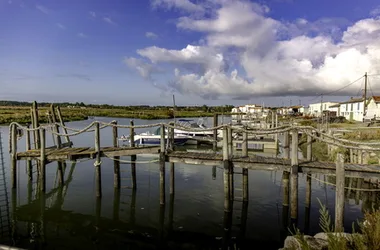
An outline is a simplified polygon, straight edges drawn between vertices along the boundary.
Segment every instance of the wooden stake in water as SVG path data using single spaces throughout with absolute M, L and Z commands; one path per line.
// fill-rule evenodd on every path
M 217 138 L 218 133 L 217 129 L 214 129 L 213 132 L 213 150 L 216 151 L 217 149 L 217 144 L 218 136 Z M 217 127 L 218 125 L 218 115 L 219 114 L 215 113 L 213 119 L 213 127 Z
M 101 184 L 102 186 L 101 169 L 101 160 L 100 141 L 100 129 L 99 124 L 97 121 L 95 124 L 95 144 L 96 160 L 95 164 L 94 164 L 96 168 L 96 195 L 99 199 L 102 195 L 102 189 Z
M 307 135 L 307 159 L 308 161 L 312 161 L 312 137 L 309 135 Z M 309 132 L 312 133 L 312 131 Z
M 11 128 L 11 167 L 12 173 L 11 184 L 12 188 L 16 188 L 17 182 L 17 129 L 16 124 L 13 124 Z
M 248 157 L 248 134 L 247 132 L 243 132 L 243 136 L 242 149 L 242 156 L 244 157 Z
M 291 169 L 291 218 L 295 221 L 295 225 L 298 217 L 298 131 L 293 129 L 292 134 L 292 148 Z
M 344 215 L 344 187 L 345 177 L 344 160 L 344 156 L 340 153 L 337 154 L 336 163 L 336 190 L 335 211 L 335 231 L 338 232 L 343 232 L 344 228 L 343 229 Z
M 119 156 L 115 156 L 114 159 L 114 188 L 116 189 L 120 189 L 120 160 L 119 162 L 120 157 Z M 113 147 L 118 147 L 118 132 L 117 121 L 113 121 L 113 125 L 115 125 L 112 127 L 113 135 Z
M 46 132 L 45 128 L 40 128 L 39 132 L 40 132 L 40 155 L 41 173 L 41 191 L 44 192 L 45 192 L 46 188 Z
M 284 133 L 284 157 L 285 159 L 289 159 L 290 158 L 290 154 L 289 139 L 289 132 L 287 131 L 285 132 Z

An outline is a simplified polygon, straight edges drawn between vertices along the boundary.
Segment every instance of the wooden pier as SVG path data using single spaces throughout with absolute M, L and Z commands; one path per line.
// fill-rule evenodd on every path
M 165 162 L 220 166 L 224 169 L 224 178 L 225 212 L 231 211 L 230 200 L 236 199 L 234 192 L 234 174 L 239 167 L 241 170 L 243 195 L 241 199 L 248 202 L 248 169 L 273 171 L 280 170 L 287 174 L 287 183 L 290 196 L 291 218 L 297 220 L 298 188 L 298 173 L 305 173 L 309 175 L 315 173 L 330 175 L 336 175 L 336 203 L 339 207 L 336 210 L 337 219 L 336 224 L 339 229 L 342 224 L 342 211 L 344 192 L 342 181 L 345 177 L 366 178 L 380 177 L 380 166 L 366 164 L 366 156 L 372 151 L 380 151 L 380 143 L 360 143 L 337 138 L 332 135 L 308 126 L 286 126 L 278 127 L 277 121 L 272 114 L 272 126 L 268 128 L 235 127 L 230 124 L 217 125 L 217 120 L 214 116 L 214 127 L 206 129 L 198 129 L 183 127 L 173 123 L 162 123 L 134 126 L 133 121 L 128 125 L 119 124 L 115 121 L 109 123 L 94 121 L 88 126 L 80 130 L 66 127 L 63 122 L 59 110 L 51 106 L 52 123 L 47 125 L 39 125 L 34 117 L 38 117 L 37 104 L 35 103 L 32 110 L 32 128 L 26 127 L 16 123 L 10 124 L 11 184 L 12 189 L 16 189 L 17 177 L 17 160 L 27 160 L 28 173 L 33 172 L 32 159 L 37 162 L 36 168 L 40 185 L 40 191 L 44 193 L 46 188 L 46 164 L 53 161 L 77 160 L 86 158 L 94 159 L 96 192 L 98 198 L 102 197 L 102 185 L 111 185 L 102 183 L 101 158 L 108 157 L 114 161 L 114 188 L 120 189 L 120 156 L 131 156 L 132 189 L 137 189 L 136 172 L 136 155 L 143 154 L 157 154 L 160 183 L 160 204 L 164 205 L 166 201 L 165 186 Z M 174 129 L 193 131 L 214 131 L 213 153 L 202 153 L 178 151 L 174 145 Z M 276 141 L 280 135 L 284 137 L 282 145 L 284 152 L 284 158 L 265 157 L 254 155 L 248 155 L 248 139 L 253 136 L 267 136 L 272 134 Z M 313 140 L 318 140 L 328 143 L 330 153 L 335 149 L 340 148 L 350 150 L 350 163 L 339 153 L 337 153 L 336 162 L 320 162 L 312 161 L 312 148 Z M 159 147 L 135 147 L 133 138 L 135 129 L 160 127 L 161 134 Z M 94 146 L 74 148 L 70 138 L 84 133 L 94 133 Z M 117 144 L 119 128 L 129 128 L 131 140 L 130 146 L 122 147 Z M 113 145 L 108 146 L 102 145 L 100 134 L 101 130 L 107 127 L 112 127 Z M 307 160 L 299 159 L 299 133 L 306 134 L 307 138 Z M 26 152 L 17 152 L 17 132 L 21 129 L 26 137 Z M 232 132 L 236 132 L 242 135 L 242 141 L 241 150 L 237 151 L 233 144 Z M 51 133 L 55 139 L 55 145 L 51 146 L 46 145 L 46 132 Z M 219 153 L 217 146 L 217 130 L 222 130 L 223 137 L 221 141 L 222 149 Z M 170 171 L 170 193 L 174 192 L 174 166 Z M 67 142 L 63 143 L 61 138 L 65 138 Z M 168 136 L 165 135 L 165 130 L 169 132 Z M 32 150 L 32 136 L 34 148 Z M 60 184 L 64 185 L 63 178 Z M 57 112 L 57 118 L 53 113 Z

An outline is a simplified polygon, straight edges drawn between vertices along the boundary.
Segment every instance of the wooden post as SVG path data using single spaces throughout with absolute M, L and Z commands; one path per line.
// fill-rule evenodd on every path
M 135 146 L 134 139 L 134 122 L 132 119 L 130 122 L 130 127 L 131 125 L 130 130 L 130 147 L 134 147 Z
M 242 149 L 242 156 L 244 157 L 248 157 L 248 134 L 247 132 L 243 132 L 243 136 Z
M 58 118 L 62 127 L 64 134 L 68 134 L 66 127 L 65 129 L 65 124 L 63 119 L 60 107 L 56 107 L 57 113 Z M 70 142 L 70 138 L 69 136 L 65 136 L 65 139 L 67 143 L 69 143 L 70 148 L 72 145 L 71 140 Z
M 32 104 L 32 128 L 37 128 L 39 127 L 38 114 L 38 108 L 37 103 L 35 100 Z M 39 132 L 40 131 L 36 130 L 34 132 L 34 139 L 35 149 L 40 149 L 40 137 Z
M 63 166 L 63 162 L 59 161 L 57 162 L 59 181 L 59 183 L 61 187 L 64 185 L 64 175 Z
M 363 154 L 362 150 L 357 150 L 358 156 L 358 164 L 363 164 L 363 156 L 362 158 Z
M 114 159 L 114 188 L 116 189 L 120 189 L 121 184 L 120 181 L 120 160 L 119 162 L 120 157 L 119 156 L 115 156 Z M 113 133 L 113 147 L 118 147 L 118 132 L 117 121 L 113 121 L 113 125 L 112 129 Z M 116 193 L 116 190 L 115 191 Z
M 353 149 L 349 149 L 350 155 L 350 163 L 354 163 L 354 154 Z
M 54 105 L 52 104 L 51 103 L 50 109 L 53 126 L 53 129 L 54 133 L 59 133 L 59 127 L 57 123 L 57 117 L 55 113 Z M 56 138 L 57 148 L 61 148 L 62 147 L 61 138 L 60 136 L 56 134 L 56 135 L 53 136 Z
M 272 114 L 271 121 L 271 128 L 274 128 L 275 122 L 275 114 L 272 109 L 271 114 Z
M 161 138 L 160 136 L 160 151 L 161 153 L 165 152 L 165 127 L 162 123 L 160 131 Z
M 215 180 L 216 178 L 216 166 L 212 166 L 212 179 Z
M 344 213 L 344 195 L 345 175 L 344 162 L 344 158 L 342 154 L 338 152 L 337 156 L 336 165 L 336 189 L 335 210 L 335 231 L 338 232 L 342 232 L 344 228 L 343 229 Z
M 247 168 L 243 168 L 242 170 L 242 174 L 243 190 L 243 201 L 248 201 L 249 199 L 249 193 L 248 174 L 248 170 Z
M 292 145 L 291 172 L 291 217 L 294 222 L 295 226 L 298 223 L 296 223 L 298 216 L 298 131 L 293 129 L 292 134 Z
M 33 168 L 31 159 L 26 161 L 27 167 L 27 171 L 28 179 L 31 180 L 33 179 Z M 27 151 L 31 150 L 31 144 L 30 131 L 28 130 L 25 131 L 26 135 L 26 151 Z M 28 124 L 26 126 L 29 130 L 30 126 L 29 124 Z
M 41 128 L 39 129 L 40 135 L 40 155 L 41 173 L 40 177 L 41 179 L 41 191 L 44 193 L 46 189 L 46 132 L 45 128 Z
M 217 149 L 218 132 L 217 129 L 214 129 L 213 132 L 213 150 L 216 151 Z M 217 127 L 218 125 L 218 114 L 215 113 L 213 119 L 213 127 Z
M 170 165 L 170 195 L 174 195 L 175 189 L 175 167 L 174 163 L 171 162 Z
M 17 128 L 16 124 L 12 124 L 11 131 L 11 136 L 10 134 L 11 140 L 11 169 L 12 173 L 11 184 L 12 188 L 15 189 L 17 184 Z
M 231 159 L 233 155 L 233 143 L 232 134 L 232 130 L 231 126 L 228 126 L 227 132 L 228 138 L 228 147 L 229 159 Z
M 282 181 L 283 189 L 283 206 L 289 206 L 289 180 L 290 172 L 286 171 L 283 171 Z
M 284 147 L 283 145 L 284 151 L 284 157 L 285 159 L 289 159 L 290 157 L 290 149 L 289 144 L 290 146 L 289 139 L 289 131 L 285 131 L 287 132 L 284 132 Z
M 174 150 L 174 128 L 170 128 L 169 138 L 170 137 L 169 149 L 172 151 Z M 175 123 L 172 123 L 173 126 Z
M 368 164 L 369 159 L 369 155 L 368 151 L 362 151 L 362 164 Z
M 307 161 L 312 161 L 312 137 L 309 135 L 307 135 Z M 312 133 L 312 131 L 309 132 Z
M 227 204 L 226 203 L 227 200 L 229 204 L 230 197 L 230 193 L 229 188 L 230 188 L 229 183 L 229 159 L 228 140 L 228 131 L 227 127 L 223 127 L 223 157 L 224 177 L 224 187 L 225 205 L 225 209 L 229 210 L 229 205 Z
M 165 203 L 165 154 L 166 153 L 162 152 L 160 154 L 160 188 L 160 205 L 164 205 Z
M 131 169 L 132 185 L 132 189 L 135 190 L 137 189 L 137 182 L 136 165 L 136 159 L 137 159 L 136 155 L 131 155 Z
M 95 164 L 94 164 L 96 168 L 96 195 L 99 199 L 102 195 L 102 189 L 101 166 L 101 157 L 100 138 L 100 129 L 99 124 L 97 121 L 95 124 L 95 144 L 96 160 Z

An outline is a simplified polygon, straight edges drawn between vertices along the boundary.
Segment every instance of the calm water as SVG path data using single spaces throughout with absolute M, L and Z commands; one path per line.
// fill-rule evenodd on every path
M 9 217 L 14 226 L 10 233 L 12 244 L 29 249 L 215 249 L 225 248 L 234 244 L 240 249 L 277 249 L 282 246 L 287 233 L 286 225 L 290 215 L 286 216 L 287 209 L 282 206 L 282 172 L 258 171 L 249 171 L 249 202 L 247 206 L 238 201 L 234 201 L 232 214 L 224 214 L 223 171 L 219 165 L 215 167 L 183 164 L 175 164 L 175 197 L 169 195 L 169 180 L 170 164 L 166 163 L 166 207 L 159 206 L 159 163 L 144 163 L 157 158 L 138 156 L 137 161 L 144 162 L 137 164 L 137 192 L 124 188 L 118 193 L 113 190 L 113 160 L 102 158 L 102 183 L 103 197 L 100 201 L 95 198 L 94 171 L 94 159 L 73 164 L 68 161 L 65 176 L 65 181 L 72 169 L 73 176 L 62 189 L 56 188 L 57 161 L 47 165 L 47 191 L 45 197 L 34 193 L 36 187 L 33 183 L 33 194 L 28 198 L 28 190 L 25 161 L 18 162 L 18 194 L 10 192 L 11 212 L 16 210 L 15 216 Z M 312 196 L 310 216 L 305 216 L 305 175 L 299 175 L 299 210 L 298 227 L 312 234 L 319 232 L 319 207 L 317 198 L 327 205 L 333 217 L 335 198 L 334 188 L 317 181 L 313 178 L 331 180 L 323 175 L 313 175 L 312 184 Z M 345 209 L 345 226 L 347 231 L 351 230 L 351 223 L 362 217 L 363 208 L 369 207 L 377 194 L 360 193 L 358 203 L 354 200 L 356 193 L 346 193 L 352 198 L 347 198 Z M 88 133 L 73 138 L 74 146 L 92 146 L 94 142 L 93 133 Z M 6 172 L 9 179 L 8 127 L 2 127 Z M 101 131 L 101 146 L 112 146 L 112 130 L 108 128 Z M 122 164 L 122 186 L 130 186 L 130 164 Z M 70 127 L 83 128 L 93 120 L 67 123 Z M 235 179 L 235 188 L 241 188 L 241 175 L 236 174 Z M 157 123 L 155 121 L 135 120 L 135 124 Z M 25 143 L 22 138 L 19 142 L 18 151 L 23 151 Z M 129 119 L 118 119 L 119 124 L 129 124 Z M 109 123 L 112 118 L 95 118 Z M 128 134 L 128 129 L 119 131 L 119 135 Z M 235 196 L 239 198 L 241 191 L 235 189 Z M 48 145 L 52 145 L 52 138 L 48 135 Z M 130 160 L 130 157 L 123 157 L 122 160 Z M 16 209 L 12 209 L 12 204 L 16 204 Z M 135 131 L 142 132 L 148 129 Z M 5 244 L 7 239 L 3 237 Z

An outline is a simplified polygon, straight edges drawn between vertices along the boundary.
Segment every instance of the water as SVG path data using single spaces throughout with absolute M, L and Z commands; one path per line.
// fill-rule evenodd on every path
M 56 186 L 55 182 L 57 167 L 57 161 L 47 165 L 47 189 L 45 197 L 33 192 L 37 187 L 33 185 L 32 199 L 28 201 L 28 190 L 25 161 L 18 162 L 18 193 L 12 192 L 11 222 L 13 226 L 11 243 L 19 247 L 33 249 L 220 249 L 236 244 L 236 249 L 277 249 L 281 247 L 288 231 L 286 225 L 290 218 L 283 219 L 287 209 L 282 206 L 283 197 L 281 184 L 282 172 L 258 171 L 249 171 L 249 206 L 242 202 L 234 201 L 232 213 L 224 213 L 223 171 L 220 166 L 213 167 L 197 165 L 175 164 L 175 196 L 169 196 L 169 180 L 170 164 L 166 163 L 166 207 L 159 207 L 159 163 L 137 163 L 137 192 L 124 188 L 119 193 L 115 192 L 113 186 L 113 161 L 102 157 L 102 184 L 103 198 L 99 200 L 95 198 L 94 171 L 94 160 L 79 162 L 74 165 L 67 161 L 65 180 L 68 178 L 69 172 L 73 166 L 73 177 L 63 189 L 55 188 L 56 192 L 49 191 Z M 327 205 L 333 217 L 335 198 L 335 189 L 315 179 L 325 180 L 330 183 L 332 179 L 321 175 L 313 175 L 312 184 L 312 196 L 310 216 L 305 211 L 305 175 L 299 175 L 299 209 L 298 228 L 312 234 L 319 232 L 319 205 L 318 200 Z M 352 197 L 346 201 L 345 212 L 345 228 L 349 232 L 352 223 L 363 216 L 362 210 L 368 208 L 376 197 L 372 192 L 361 193 L 357 204 L 354 192 L 346 193 Z M 91 146 L 94 142 L 93 132 L 72 138 L 75 146 Z M 112 130 L 108 128 L 101 131 L 101 146 L 112 146 Z M 122 186 L 130 186 L 130 164 L 121 164 L 122 176 Z M 8 145 L 8 128 L 3 126 L 5 165 L 9 166 Z M 67 123 L 69 127 L 82 128 L 89 124 L 92 120 Z M 241 188 L 242 175 L 235 174 L 235 188 Z M 135 124 L 157 123 L 162 121 L 148 121 L 135 119 Z M 137 161 L 148 161 L 156 158 L 137 156 Z M 25 143 L 22 138 L 19 142 L 18 151 L 23 151 Z M 129 119 L 118 119 L 119 124 L 129 124 Z M 108 123 L 112 118 L 94 118 Z M 119 135 L 128 134 L 128 130 L 119 130 Z M 235 190 L 235 197 L 241 196 L 241 191 Z M 52 138 L 48 136 L 48 145 L 52 145 Z M 130 157 L 122 157 L 123 160 L 130 160 Z M 143 129 L 136 133 L 147 131 Z M 211 118 L 208 125 L 212 125 Z

